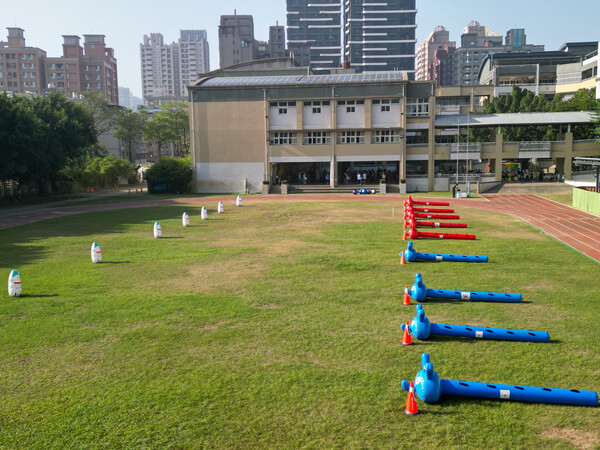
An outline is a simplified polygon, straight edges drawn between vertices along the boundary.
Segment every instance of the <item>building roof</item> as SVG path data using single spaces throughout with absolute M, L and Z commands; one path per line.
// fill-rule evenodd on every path
M 435 123 L 436 127 L 447 127 L 449 128 L 461 126 L 485 127 L 502 126 L 520 126 L 543 125 L 578 124 L 594 123 L 594 113 L 582 111 L 580 112 L 549 112 L 527 113 L 487 114 L 459 115 L 444 115 L 436 116 Z
M 404 72 L 396 71 L 388 72 L 367 72 L 359 74 L 310 75 L 278 76 L 229 77 L 205 78 L 198 81 L 194 86 L 211 87 L 272 86 L 321 85 L 364 83 L 382 83 L 407 80 L 407 76 Z

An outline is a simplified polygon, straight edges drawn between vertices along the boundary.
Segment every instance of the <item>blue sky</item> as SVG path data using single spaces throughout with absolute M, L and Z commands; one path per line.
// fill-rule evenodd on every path
M 239 14 L 250 14 L 254 16 L 256 38 L 266 40 L 268 36 L 268 27 L 276 22 L 285 25 L 285 0 L 259 0 L 255 2 L 236 0 L 221 0 L 217 1 L 153 0 L 138 1 L 130 0 L 105 0 L 95 3 L 99 8 L 89 9 L 81 6 L 89 3 L 78 0 L 63 0 L 49 3 L 45 0 L 31 0 L 25 3 L 12 2 L 2 5 L 0 17 L 0 36 L 3 41 L 6 37 L 5 27 L 18 26 L 24 29 L 28 45 L 43 48 L 51 56 L 62 55 L 62 34 L 106 34 L 108 45 L 114 48 L 118 59 L 119 85 L 130 88 L 136 95 L 141 96 L 139 45 L 145 33 L 161 32 L 167 42 L 177 40 L 180 29 L 204 29 L 208 31 L 211 56 L 211 69 L 218 68 L 218 41 L 217 32 L 220 14 L 233 14 L 235 8 Z M 504 35 L 509 28 L 526 28 L 528 43 L 546 44 L 546 49 L 554 50 L 562 43 L 569 41 L 600 41 L 600 33 L 597 23 L 600 16 L 600 0 L 506 0 L 502 1 L 468 0 L 417 0 L 417 37 L 419 42 L 438 25 L 444 25 L 451 33 L 451 39 L 459 41 L 462 30 L 471 20 L 476 20 L 495 31 Z

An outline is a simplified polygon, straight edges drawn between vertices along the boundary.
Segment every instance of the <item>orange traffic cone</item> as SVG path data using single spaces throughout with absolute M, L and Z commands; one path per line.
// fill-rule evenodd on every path
M 407 234 L 405 230 L 403 233 L 403 239 L 401 240 L 406 241 L 407 239 Z
M 400 264 L 402 265 L 406 265 L 407 263 L 405 255 L 405 253 L 403 250 L 401 253 L 401 257 Z
M 144 193 L 143 192 L 143 188 L 140 188 L 140 194 Z
M 411 304 L 411 298 L 409 294 L 409 288 L 407 285 L 404 290 L 403 303 L 404 306 L 410 306 Z
M 411 322 L 407 321 L 406 324 L 404 331 L 402 342 L 402 345 L 413 345 L 413 344 L 409 327 L 410 323 Z
M 407 404 L 403 414 L 408 415 L 415 415 L 420 414 L 416 400 L 415 395 L 415 391 L 414 382 L 410 382 L 410 386 L 407 398 Z

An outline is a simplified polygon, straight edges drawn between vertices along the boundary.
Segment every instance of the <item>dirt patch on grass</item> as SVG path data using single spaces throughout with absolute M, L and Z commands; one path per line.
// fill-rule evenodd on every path
M 281 305 L 270 303 L 271 304 L 261 305 L 256 305 L 254 306 L 260 309 L 277 309 L 281 308 Z
M 246 255 L 213 262 L 209 264 L 193 266 L 188 269 L 186 275 L 173 279 L 168 284 L 168 288 L 179 291 L 212 294 L 224 291 L 238 291 L 244 284 L 253 279 L 262 276 L 268 268 L 268 266 L 256 261 L 256 255 Z
M 571 428 L 551 428 L 540 433 L 542 437 L 549 439 L 566 441 L 575 447 L 583 449 L 594 448 L 600 443 L 599 437 L 595 433 Z

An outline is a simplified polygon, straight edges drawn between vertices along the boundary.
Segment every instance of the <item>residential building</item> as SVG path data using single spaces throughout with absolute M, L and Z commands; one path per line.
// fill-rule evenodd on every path
M 483 168 L 489 167 L 489 173 L 475 177 L 486 187 L 502 181 L 503 161 L 515 161 L 547 167 L 553 165 L 570 180 L 574 156 L 592 156 L 600 154 L 597 142 L 573 140 L 572 126 L 594 124 L 594 115 L 589 112 L 512 114 L 482 114 L 484 101 L 493 95 L 493 86 L 435 87 L 433 81 L 409 81 L 403 71 L 332 75 L 283 75 L 265 70 L 261 76 L 256 75 L 258 68 L 256 63 L 252 72 L 249 67 L 246 74 L 215 71 L 190 87 L 191 113 L 191 142 L 195 192 L 261 192 L 263 181 L 286 180 L 292 185 L 297 183 L 299 173 L 309 173 L 309 182 L 325 184 L 328 175 L 330 188 L 347 183 L 346 174 L 361 171 L 385 170 L 389 175 L 388 192 L 405 188 L 409 191 L 448 191 L 457 167 L 473 169 L 479 159 Z M 554 125 L 559 133 L 557 141 L 539 142 L 505 142 L 500 130 L 505 127 L 544 126 Z M 494 132 L 494 142 L 462 144 L 454 143 L 459 133 L 465 135 L 469 127 L 484 127 Z
M 206 73 L 210 71 L 209 56 L 209 47 L 206 30 L 181 30 L 178 43 L 179 55 L 179 65 L 180 63 L 179 74 L 180 78 L 179 83 L 180 89 L 179 96 L 187 97 L 187 87 L 195 82 L 200 74 Z
M 449 60 L 449 56 L 456 51 L 455 43 L 451 42 L 444 47 L 443 49 L 435 50 L 433 57 L 429 64 L 428 72 L 431 80 L 435 82 L 436 86 L 451 85 L 452 75 L 452 66 Z
M 478 79 L 479 84 L 494 86 L 494 95 L 499 96 L 509 94 L 515 85 L 533 92 L 537 95 L 545 95 L 551 98 L 556 94 L 572 95 L 578 90 L 583 88 L 590 89 L 596 87 L 596 78 L 598 74 L 598 42 L 565 43 L 556 51 L 517 53 L 499 53 L 488 56 L 483 62 Z
M 436 62 L 441 60 L 436 58 L 447 57 L 447 48 L 455 47 L 455 42 L 450 42 L 449 33 L 442 25 L 436 27 L 418 47 L 416 54 L 416 70 L 415 79 L 418 81 L 430 80 L 434 79 L 434 75 L 431 70 L 432 66 L 437 66 Z M 446 54 L 436 53 L 439 51 L 446 51 Z
M 481 25 L 477 21 L 473 21 L 465 28 L 461 38 L 461 46 L 448 56 L 447 62 L 452 66 L 452 77 L 446 81 L 446 85 L 465 85 L 478 83 L 479 73 L 483 60 L 488 56 L 496 53 L 515 52 L 544 52 L 544 45 L 527 45 L 526 35 L 523 29 L 514 29 L 508 31 L 505 44 L 502 35 Z
M 8 28 L 8 41 L 0 43 L 0 91 L 40 94 L 48 90 L 61 92 L 70 97 L 85 90 L 102 94 L 111 104 L 118 104 L 117 62 L 112 48 L 106 47 L 104 35 L 84 35 L 84 46 L 80 46 L 80 37 L 75 35 L 63 35 L 63 57 L 48 57 L 44 50 L 26 46 L 23 28 Z
M 8 38 L 6 42 L 0 42 L 0 91 L 20 93 L 27 93 L 40 94 L 45 86 L 45 66 L 46 52 L 39 48 L 26 46 L 23 28 L 8 27 Z
M 151 33 L 149 36 L 145 35 L 140 46 L 142 78 L 142 90 L 144 105 L 148 107 L 156 107 L 165 102 L 171 100 L 182 100 L 186 98 L 181 95 L 181 83 L 179 71 L 178 43 L 165 44 L 163 35 L 159 33 Z
M 46 85 L 47 89 L 61 92 L 70 97 L 77 93 L 87 91 L 99 93 L 106 97 L 108 102 L 115 105 L 119 103 L 118 91 L 117 64 L 113 49 L 106 46 L 104 35 L 84 35 L 83 48 L 80 44 L 80 37 L 76 35 L 63 35 L 63 57 L 50 57 L 46 59 Z
M 269 47 L 269 58 L 281 58 L 286 57 L 285 32 L 285 29 L 282 25 L 281 27 L 277 21 L 276 25 L 269 28 L 269 39 L 268 43 Z
M 219 30 L 219 48 L 220 68 L 228 67 L 255 60 L 269 59 L 274 58 L 281 58 L 286 56 L 285 41 L 285 31 L 283 26 L 279 26 L 278 22 L 269 28 L 269 41 L 260 41 L 255 39 L 253 19 L 252 15 L 237 15 L 236 10 L 233 15 L 222 15 Z
M 342 23 L 341 18 L 341 0 L 322 0 L 313 4 L 308 0 L 287 0 L 287 39 L 288 49 L 293 56 L 301 65 L 308 66 L 316 72 L 322 72 L 326 73 L 329 69 L 341 67 L 341 55 L 342 51 L 341 34 Z
M 220 67 L 222 68 L 253 60 L 255 55 L 255 43 L 253 17 L 250 15 L 222 15 L 221 18 L 218 32 L 219 36 L 219 49 Z
M 415 69 L 416 21 L 416 13 L 415 0 L 388 0 L 384 3 L 377 0 L 344 0 L 344 61 L 350 62 L 350 67 L 355 68 L 357 72 L 370 71 L 404 71 L 414 76 Z M 323 9 L 323 4 L 317 4 L 314 9 Z
M 143 105 L 143 101 L 141 98 L 134 96 L 130 89 L 125 87 L 118 87 L 119 95 L 119 105 L 132 110 L 136 111 L 139 106 Z

